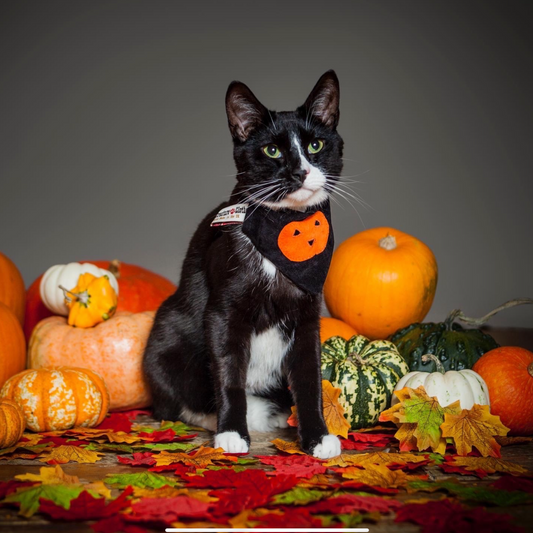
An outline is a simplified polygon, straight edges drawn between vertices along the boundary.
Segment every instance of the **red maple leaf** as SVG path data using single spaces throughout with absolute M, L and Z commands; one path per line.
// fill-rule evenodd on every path
M 377 512 L 385 513 L 400 508 L 402 504 L 399 501 L 376 496 L 366 496 L 346 494 L 343 495 L 319 501 L 307 506 L 306 509 L 313 513 L 320 513 L 343 514 L 350 513 L 354 511 Z
M 116 499 L 107 504 L 104 498 L 95 498 L 87 491 L 81 492 L 77 498 L 71 500 L 69 510 L 57 505 L 53 502 L 49 500 L 41 498 L 40 503 L 39 511 L 50 516 L 52 519 L 69 520 L 90 520 L 108 517 L 117 513 L 122 509 L 130 505 L 127 499 L 133 492 L 133 487 L 127 487 Z
M 327 470 L 319 459 L 306 455 L 295 455 L 257 456 L 262 464 L 275 466 L 275 472 L 268 472 L 269 475 L 293 475 L 300 478 L 309 478 L 316 474 L 323 474 Z
M 508 515 L 487 512 L 484 508 L 480 507 L 465 509 L 460 505 L 446 499 L 444 500 L 432 501 L 419 504 L 405 504 L 397 513 L 395 522 L 412 522 L 421 526 L 421 533 L 470 533 L 474 531 L 483 531 L 483 533 L 500 533 L 504 531 L 508 533 L 523 533 L 523 528 L 517 527 L 509 523 L 512 517 Z
M 127 521 L 141 521 L 154 522 L 168 524 L 186 518 L 197 518 L 195 519 L 209 518 L 212 504 L 204 502 L 188 496 L 178 496 L 171 498 L 145 498 L 131 505 L 132 514 L 126 516 Z
M 295 528 L 302 527 L 307 527 L 320 528 L 323 524 L 321 520 L 313 517 L 307 508 L 297 507 L 283 507 L 285 512 L 281 515 L 279 514 L 269 513 L 259 517 L 253 517 L 252 520 L 259 521 L 259 525 L 254 527 L 262 528 L 264 527 L 279 528 L 284 528 L 291 527 Z
M 143 440 L 151 442 L 171 442 L 175 440 L 176 434 L 174 430 L 170 428 L 160 431 L 156 431 L 149 433 L 145 432 L 141 432 L 138 434 Z
M 341 483 L 335 484 L 333 488 L 338 488 L 340 487 L 350 489 L 355 489 L 359 491 L 380 494 L 395 494 L 399 492 L 399 490 L 395 488 L 377 487 L 370 486 L 366 484 L 356 481 L 350 480 Z
M 10 481 L 4 482 L 0 481 L 0 501 L 8 495 L 14 492 L 19 488 L 36 485 L 38 483 L 31 482 L 24 482 L 12 480 L 8 480 Z
M 96 533 L 115 533 L 119 532 L 126 533 L 149 533 L 146 529 L 136 525 L 127 523 L 124 518 L 124 515 L 119 514 L 112 517 L 106 518 L 90 526 Z
M 130 433 L 132 429 L 132 421 L 136 415 L 132 416 L 133 415 L 127 413 L 112 413 L 108 415 L 100 425 L 96 426 L 96 429 L 111 429 L 115 432 L 121 431 L 126 433 Z
M 460 466 L 449 464 L 454 461 L 455 457 L 459 457 L 456 455 L 446 455 L 444 457 L 445 461 L 439 465 L 442 470 L 447 473 L 457 473 L 461 475 L 465 475 L 470 476 L 475 475 L 481 479 L 487 476 L 488 474 L 485 470 L 481 469 L 471 470 L 467 470 L 465 466 Z
M 123 464 L 128 464 L 132 466 L 137 466 L 152 465 L 156 463 L 156 461 L 153 457 L 153 453 L 149 452 L 133 452 L 133 458 L 129 458 L 117 456 L 118 461 Z M 172 470 L 175 470 L 175 465 L 173 465 Z
M 78 446 L 84 445 L 88 445 L 90 441 L 76 440 L 70 440 L 66 438 L 62 437 L 53 437 L 49 436 L 42 439 L 38 441 L 38 444 L 53 444 L 55 447 L 63 445 Z
M 521 491 L 529 493 L 533 493 L 533 480 L 530 478 L 521 477 L 509 475 L 505 475 L 500 478 L 496 481 L 490 485 L 495 488 L 500 490 L 513 491 Z

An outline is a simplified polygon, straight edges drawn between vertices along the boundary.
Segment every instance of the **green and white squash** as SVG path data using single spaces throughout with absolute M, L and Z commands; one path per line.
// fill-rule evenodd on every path
M 416 388 L 423 386 L 428 396 L 437 398 L 440 405 L 444 407 L 459 400 L 462 409 L 471 409 L 474 404 L 485 405 L 490 405 L 488 388 L 482 377 L 472 370 L 468 369 L 457 371 L 446 371 L 438 358 L 431 354 L 422 355 L 422 362 L 432 361 L 436 366 L 437 372 L 431 373 L 420 371 L 410 372 L 401 378 L 394 389 L 399 390 L 405 387 Z M 398 403 L 399 399 L 394 395 L 392 399 L 392 405 Z
M 347 341 L 341 337 L 333 337 L 322 343 L 322 359 L 321 366 L 323 379 L 329 380 L 334 386 L 340 388 L 342 392 L 339 400 L 345 411 L 347 419 L 353 429 L 372 426 L 377 422 L 381 412 L 390 406 L 391 397 L 395 387 L 400 378 L 409 372 L 408 365 L 392 342 L 384 340 L 371 341 L 364 336 L 356 335 Z

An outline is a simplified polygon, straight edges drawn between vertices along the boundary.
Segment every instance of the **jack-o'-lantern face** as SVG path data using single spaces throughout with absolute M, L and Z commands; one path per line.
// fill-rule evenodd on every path
M 325 250 L 328 241 L 330 228 L 327 220 L 324 214 L 320 210 L 309 217 L 301 221 L 294 221 L 287 224 L 280 232 L 278 238 L 278 246 L 283 255 L 292 262 L 300 262 L 308 260 L 321 253 Z

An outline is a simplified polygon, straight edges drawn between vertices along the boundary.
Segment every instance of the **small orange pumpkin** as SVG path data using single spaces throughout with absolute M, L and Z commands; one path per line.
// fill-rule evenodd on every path
M 431 250 L 418 239 L 395 229 L 386 227 L 367 229 L 342 242 L 333 255 L 331 265 L 324 287 L 325 302 L 332 316 L 340 319 L 354 327 L 359 334 L 372 339 L 384 339 L 399 329 L 415 322 L 421 322 L 431 307 L 436 289 L 438 273 L 436 260 Z
M 502 423 L 510 429 L 510 433 L 514 435 L 533 435 L 533 352 L 516 346 L 503 346 L 486 352 L 475 364 L 473 368 L 485 381 L 489 390 L 491 409 L 491 413 L 500 417 Z
M 7 448 L 15 445 L 21 438 L 26 425 L 23 411 L 17 403 L 8 399 L 0 399 L 0 449 Z
M 323 252 L 327 245 L 330 230 L 328 221 L 325 216 L 321 211 L 317 212 L 301 221 L 294 221 L 287 224 L 280 232 L 278 236 L 278 246 L 284 256 L 291 261 L 296 262 L 306 261 Z
M 54 316 L 43 320 L 35 327 L 29 344 L 28 355 L 29 368 L 40 368 L 58 366 L 74 366 L 88 368 L 102 376 L 109 390 L 111 410 L 124 410 L 150 406 L 151 401 L 149 391 L 142 370 L 142 359 L 145 347 L 153 322 L 155 311 L 138 313 L 118 312 L 108 320 L 90 328 L 78 328 L 68 325 L 65 317 Z
M 11 310 L 5 305 L 0 302 L 0 388 L 4 384 L 7 379 L 24 369 L 26 365 L 26 343 L 21 325 Z
M 24 323 L 24 319 L 26 295 L 25 287 L 23 279 L 15 264 L 6 256 L 0 252 L 0 302 L 6 305 L 14 314 L 22 326 Z
M 320 322 L 320 335 L 321 343 L 323 343 L 330 338 L 335 336 L 339 336 L 348 341 L 352 337 L 357 334 L 356 330 L 346 323 L 334 318 L 328 317 L 321 317 Z
M 12 377 L 4 384 L 0 396 L 15 401 L 23 410 L 28 428 L 34 431 L 49 431 L 64 430 L 76 427 L 92 427 L 101 423 L 107 414 L 109 405 L 109 395 L 106 385 L 99 375 L 85 368 L 58 367 L 34 370 L 26 370 Z

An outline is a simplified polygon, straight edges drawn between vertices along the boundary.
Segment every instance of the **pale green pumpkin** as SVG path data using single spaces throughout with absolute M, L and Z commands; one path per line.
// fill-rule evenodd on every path
M 371 341 L 364 336 L 356 335 L 347 341 L 341 337 L 333 337 L 322 343 L 322 362 L 321 366 L 323 379 L 328 380 L 342 391 L 340 400 L 352 429 L 367 427 L 374 425 L 378 420 L 380 413 L 390 406 L 391 396 L 399 379 L 409 372 L 409 367 L 392 342 L 384 340 Z

